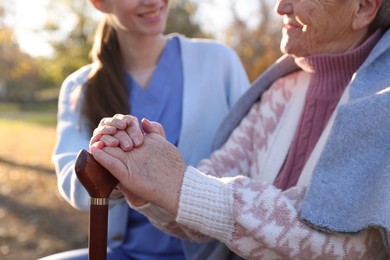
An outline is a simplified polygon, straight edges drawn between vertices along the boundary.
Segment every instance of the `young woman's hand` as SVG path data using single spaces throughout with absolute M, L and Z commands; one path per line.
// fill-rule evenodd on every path
M 94 130 L 93 135 L 90 141 L 90 152 L 94 149 L 101 149 L 105 147 L 115 147 L 119 146 L 123 151 L 129 151 L 136 147 L 141 146 L 143 142 L 145 133 L 155 133 L 165 138 L 165 133 L 163 128 L 160 123 L 150 121 L 146 119 L 143 119 L 140 126 L 137 117 L 129 115 L 118 114 L 112 117 L 103 118 L 96 129 Z

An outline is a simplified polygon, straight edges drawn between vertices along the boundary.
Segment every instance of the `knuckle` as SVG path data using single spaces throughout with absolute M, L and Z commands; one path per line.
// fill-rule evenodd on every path
M 137 117 L 132 117 L 131 119 L 133 124 L 139 124 L 139 121 Z
M 122 114 L 116 114 L 112 117 L 114 118 L 118 118 L 119 119 L 123 118 L 124 115 Z
M 99 123 L 99 125 L 104 125 L 107 119 L 107 117 L 105 117 L 101 119 Z

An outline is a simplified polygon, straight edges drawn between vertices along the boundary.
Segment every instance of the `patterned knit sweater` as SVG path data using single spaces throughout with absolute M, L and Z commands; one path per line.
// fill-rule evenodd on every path
M 299 213 L 306 187 L 300 185 L 282 192 L 265 180 L 276 178 L 277 170 L 265 172 L 268 157 L 275 152 L 268 148 L 280 143 L 277 137 L 283 131 L 281 126 L 290 123 L 287 119 L 295 111 L 299 111 L 297 100 L 304 95 L 307 89 L 309 77 L 307 73 L 301 71 L 279 80 L 264 94 L 260 102 L 254 106 L 223 147 L 214 153 L 210 159 L 202 161 L 198 170 L 188 166 L 183 183 L 177 220 L 163 210 L 150 205 L 142 209 L 143 213 L 148 216 L 153 223 L 162 229 L 182 238 L 201 242 L 211 238 L 217 239 L 223 242 L 233 251 L 246 259 L 374 259 L 384 250 L 379 231 L 374 229 L 367 230 L 350 236 L 326 233 L 315 230 L 299 220 Z M 201 171 L 214 176 L 231 178 L 215 178 L 205 175 Z M 274 162 L 284 161 L 275 157 Z M 201 233 L 191 232 L 191 229 L 200 231 Z
M 180 198 L 178 215 L 176 219 L 163 210 L 153 205 L 149 205 L 140 209 L 157 227 L 184 239 L 203 242 L 213 238 L 223 242 L 234 252 L 247 259 L 375 259 L 384 257 L 385 252 L 379 230 L 371 228 L 352 235 L 326 233 L 312 228 L 300 220 L 299 213 L 308 182 L 298 177 L 297 185 L 284 191 L 272 185 L 282 168 L 294 138 L 295 131 L 300 123 L 300 116 L 305 107 L 305 98 L 308 92 L 312 75 L 306 71 L 299 71 L 277 80 L 262 96 L 261 100 L 255 104 L 221 149 L 213 153 L 210 158 L 201 162 L 197 169 L 189 166 L 184 176 Z M 328 124 L 333 123 L 330 117 Z

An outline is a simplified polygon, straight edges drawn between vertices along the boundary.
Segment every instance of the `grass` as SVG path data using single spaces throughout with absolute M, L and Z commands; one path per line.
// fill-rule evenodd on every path
M 55 114 L 48 112 L 49 113 L 28 112 L 22 112 L 24 113 L 16 112 L 10 112 L 2 116 L 4 120 L 18 122 L 24 122 L 28 124 L 32 124 L 46 126 L 55 127 L 55 126 L 57 122 Z
M 31 116 L 25 114 L 9 119 L 0 118 L 0 142 L 3 149 L 0 150 L 0 156 L 21 164 L 39 165 L 47 167 L 51 167 L 50 156 L 55 143 L 56 136 L 54 122 L 52 118 L 45 115 L 37 115 Z
M 4 120 L 17 121 L 47 126 L 55 127 L 56 123 L 56 113 L 57 105 L 53 103 L 10 103 L 0 102 L 0 120 Z
M 56 135 L 55 131 L 56 121 L 56 105 L 48 102 L 40 103 L 12 103 L 0 102 L 0 142 L 2 149 L 0 149 L 0 157 L 17 162 L 21 164 L 36 164 L 51 168 L 50 156 L 55 144 Z
M 55 111 L 43 109 L 39 111 L 33 109 L 29 111 L 8 105 L 6 110 L 0 108 L 0 218 L 5 225 L 0 225 L 0 259 L 12 260 L 17 259 L 34 259 L 58 252 L 87 246 L 88 214 L 77 211 L 67 204 L 59 193 L 56 184 L 56 175 L 50 158 L 56 141 L 56 133 L 55 129 L 56 119 Z

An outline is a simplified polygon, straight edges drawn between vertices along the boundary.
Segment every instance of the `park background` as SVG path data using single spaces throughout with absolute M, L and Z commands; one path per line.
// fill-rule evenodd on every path
M 0 259 L 10 259 L 25 260 L 34 259 L 65 250 L 87 247 L 88 231 L 88 213 L 77 211 L 64 201 L 57 189 L 55 172 L 50 157 L 54 147 L 56 136 L 55 132 L 58 94 L 62 82 L 66 76 L 80 67 L 90 62 L 89 55 L 93 35 L 99 16 L 87 0 L 0 0 Z M 275 1 L 261 0 L 171 0 L 171 9 L 166 33 L 177 32 L 190 37 L 213 38 L 225 43 L 235 49 L 244 65 L 252 81 L 273 62 L 280 56 L 279 46 L 282 24 L 273 11 Z

